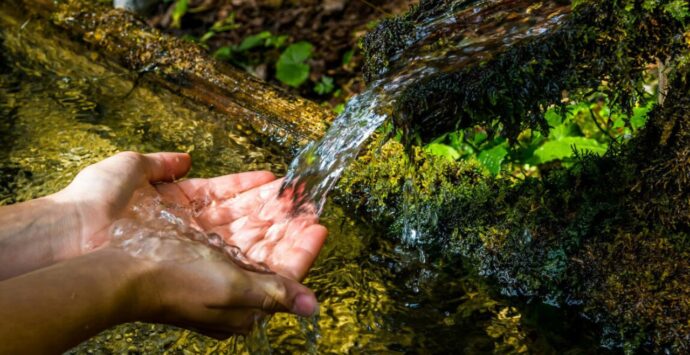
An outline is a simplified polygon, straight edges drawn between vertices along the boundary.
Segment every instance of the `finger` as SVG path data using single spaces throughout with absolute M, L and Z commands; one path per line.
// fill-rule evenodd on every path
M 144 170 L 149 181 L 150 182 L 158 182 L 171 181 L 183 177 L 189 170 L 191 166 L 191 158 L 189 154 L 185 153 L 174 153 L 162 152 L 141 155 L 144 166 Z
M 243 306 L 256 308 L 268 313 L 283 312 L 287 311 L 302 316 L 310 316 L 315 314 L 318 309 L 318 303 L 312 291 L 306 287 L 297 282 L 276 274 L 262 274 L 243 270 L 252 283 L 251 289 L 242 291 L 242 300 L 237 300 L 240 302 L 232 302 L 236 305 L 242 304 Z
M 191 201 L 187 197 L 175 183 L 165 183 L 161 184 L 158 184 L 154 186 L 160 195 L 163 197 L 166 202 L 173 203 L 179 205 L 188 205 Z
M 299 237 L 291 238 L 286 238 L 273 248 L 273 253 L 267 263 L 272 270 L 289 278 L 295 280 L 302 280 L 316 259 L 328 235 L 328 230 L 322 225 L 315 224 L 306 228 Z
M 222 176 L 209 179 L 192 179 L 179 182 L 178 185 L 190 198 L 195 198 L 201 196 L 209 196 L 218 199 L 224 199 L 231 198 L 238 194 L 270 182 L 276 179 L 275 175 L 268 171 L 252 171 Z

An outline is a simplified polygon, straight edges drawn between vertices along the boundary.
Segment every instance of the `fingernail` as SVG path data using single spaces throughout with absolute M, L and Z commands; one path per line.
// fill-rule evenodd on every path
M 318 311 L 318 304 L 313 296 L 306 294 L 298 294 L 295 298 L 292 308 L 292 312 L 300 316 L 307 317 L 315 315 Z

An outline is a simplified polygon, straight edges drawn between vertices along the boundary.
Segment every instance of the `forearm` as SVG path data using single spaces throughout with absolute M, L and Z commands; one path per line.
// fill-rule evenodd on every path
M 139 280 L 146 276 L 146 266 L 142 267 L 142 263 L 119 250 L 105 249 L 100 251 L 67 261 L 5 281 L 0 282 L 0 331 L 0 353 L 61 353 L 103 330 L 116 324 L 136 320 L 144 320 L 147 309 L 140 304 L 146 297 L 135 298 L 135 295 L 142 295 Z
M 79 233 L 78 221 L 71 205 L 64 203 L 60 203 L 50 197 L 45 197 L 13 205 L 0 207 L 0 261 L 0 280 L 6 279 L 50 265 L 65 258 L 64 251 L 76 246 L 61 245 L 75 239 L 67 237 Z

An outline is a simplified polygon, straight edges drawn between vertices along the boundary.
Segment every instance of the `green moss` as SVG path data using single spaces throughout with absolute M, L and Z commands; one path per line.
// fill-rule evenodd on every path
M 604 80 L 619 104 L 630 107 L 641 88 L 643 69 L 657 58 L 670 58 L 682 47 L 683 22 L 665 9 L 670 1 L 621 1 L 595 0 L 580 2 L 557 30 L 520 43 L 501 53 L 491 53 L 491 58 L 462 69 L 438 74 L 416 83 L 404 90 L 396 104 L 395 125 L 427 141 L 456 128 L 490 124 L 497 118 L 503 125 L 505 135 L 514 139 L 524 128 L 538 128 L 545 132 L 549 129 L 542 113 L 549 105 L 560 104 L 564 91 L 573 94 L 578 90 L 596 89 Z M 439 12 L 467 3 L 462 1 L 422 1 L 420 6 L 407 15 L 384 22 L 363 42 L 367 58 L 365 72 L 369 80 L 385 75 L 399 53 L 412 44 L 407 38 L 414 38 L 422 28 L 422 23 Z

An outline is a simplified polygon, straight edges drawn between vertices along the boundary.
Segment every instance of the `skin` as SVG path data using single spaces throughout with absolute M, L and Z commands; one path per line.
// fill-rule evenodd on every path
M 245 331 L 261 314 L 286 311 L 305 316 L 315 313 L 319 307 L 312 292 L 300 284 L 324 243 L 327 232 L 314 215 L 304 214 L 292 217 L 289 194 L 275 200 L 281 182 L 268 172 L 250 172 L 208 179 L 193 179 L 171 182 L 187 173 L 192 162 L 188 154 L 172 153 L 140 154 L 126 151 L 84 169 L 68 187 L 53 195 L 20 204 L 0 208 L 0 268 L 0 289 L 0 317 L 13 320 L 0 325 L 0 353 L 63 351 L 104 329 L 118 323 L 137 320 L 172 324 L 194 329 L 218 338 Z M 254 273 L 219 258 L 198 258 L 187 262 L 159 261 L 134 257 L 110 244 L 110 226 L 117 220 L 127 216 L 137 191 L 149 190 L 163 199 L 183 206 L 202 205 L 192 223 L 200 229 L 219 234 L 228 243 L 241 247 L 251 259 L 265 263 L 275 274 Z

